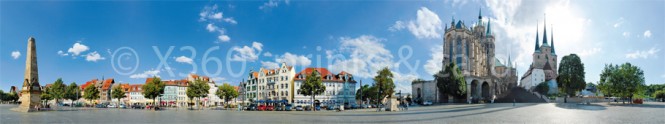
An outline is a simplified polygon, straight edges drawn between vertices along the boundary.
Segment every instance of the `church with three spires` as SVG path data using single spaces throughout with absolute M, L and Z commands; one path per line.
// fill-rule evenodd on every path
M 534 53 L 532 55 L 533 59 L 532 63 L 529 68 L 524 74 L 520 80 L 520 86 L 528 90 L 533 90 L 538 84 L 543 83 L 547 83 L 550 88 L 549 93 L 556 93 L 557 83 L 556 78 L 558 77 L 557 64 L 557 55 L 555 51 L 553 33 L 553 29 L 550 29 L 551 35 L 548 43 L 547 29 L 546 24 L 547 26 L 546 19 L 544 22 L 545 24 L 543 30 L 542 45 L 540 40 L 537 25 L 536 33 Z

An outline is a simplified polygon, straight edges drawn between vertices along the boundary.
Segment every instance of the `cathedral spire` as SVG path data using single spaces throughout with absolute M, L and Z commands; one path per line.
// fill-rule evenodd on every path
M 478 20 L 478 24 L 482 25 L 482 19 L 481 8 L 479 8 Z
M 489 19 L 488 18 L 488 22 L 486 36 L 492 35 L 491 34 L 491 25 L 490 24 L 491 20 Z
M 543 46 L 548 46 L 547 36 L 546 27 L 547 23 L 546 22 L 546 14 L 544 18 L 545 19 L 544 22 L 544 26 L 543 33 L 544 31 L 543 35 L 544 33 L 543 40 L 542 43 L 543 41 Z
M 551 48 L 552 46 L 551 50 L 552 48 L 551 53 L 555 55 L 556 55 L 554 44 L 553 36 L 554 38 L 553 33 L 553 26 L 551 26 Z
M 538 23 L 537 26 L 536 32 L 537 34 L 535 40 L 536 38 L 535 51 L 536 52 L 540 52 L 540 50 L 539 45 L 540 47 L 539 42 L 539 38 L 538 27 Z

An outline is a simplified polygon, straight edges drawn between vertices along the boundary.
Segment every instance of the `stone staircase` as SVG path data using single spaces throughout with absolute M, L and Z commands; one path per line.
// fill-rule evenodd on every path
M 504 94 L 499 95 L 497 99 L 494 101 L 497 103 L 512 103 L 514 99 L 516 103 L 546 103 L 547 101 L 528 91 L 523 88 L 519 87 L 514 87 Z

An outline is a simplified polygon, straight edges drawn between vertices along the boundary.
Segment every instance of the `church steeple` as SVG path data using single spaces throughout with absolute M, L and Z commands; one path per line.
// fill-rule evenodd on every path
M 536 32 L 537 34 L 535 40 L 536 38 L 535 51 L 536 52 L 540 52 L 539 38 L 538 27 L 538 23 L 537 26 Z
M 552 27 L 551 30 L 552 30 L 551 33 L 551 53 L 554 55 L 556 55 L 554 44 L 553 36 L 554 38 L 553 33 L 553 26 L 550 27 Z
M 479 8 L 478 20 L 478 24 L 482 25 L 482 18 L 481 9 Z
M 486 36 L 490 36 L 491 34 L 491 25 L 490 24 L 491 20 L 488 20 L 487 31 L 486 32 Z
M 550 46 L 548 44 L 547 37 L 546 26 L 547 22 L 546 24 L 546 19 L 545 17 L 544 24 L 544 28 L 543 33 L 544 31 L 543 35 L 544 33 L 543 40 L 543 46 Z

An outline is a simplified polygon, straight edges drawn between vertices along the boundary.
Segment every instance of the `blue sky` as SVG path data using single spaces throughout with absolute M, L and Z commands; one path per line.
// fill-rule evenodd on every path
M 114 78 L 117 82 L 135 84 L 144 82 L 146 77 L 156 75 L 166 79 L 183 79 L 182 74 L 195 73 L 212 77 L 219 83 L 227 82 L 235 85 L 246 77 L 250 69 L 256 70 L 261 67 L 274 67 L 277 63 L 284 62 L 295 66 L 297 71 L 310 67 L 329 67 L 332 72 L 348 71 L 364 82 L 369 84 L 377 69 L 389 66 L 395 73 L 398 90 L 410 92 L 410 81 L 416 78 L 432 79 L 432 73 L 440 69 L 442 36 L 443 30 L 453 17 L 464 21 L 469 25 L 475 23 L 480 9 L 486 21 L 491 20 L 493 32 L 496 36 L 497 56 L 503 60 L 509 54 L 513 56 L 520 76 L 529 67 L 538 24 L 542 36 L 543 19 L 547 16 L 548 34 L 554 26 L 554 39 L 557 53 L 560 58 L 571 53 L 579 53 L 586 67 L 586 82 L 598 82 L 598 75 L 604 64 L 630 62 L 644 69 L 647 84 L 665 83 L 664 51 L 665 19 L 665 1 L 537 1 L 533 0 L 495 1 L 469 1 L 448 0 L 444 1 L 230 1 L 203 1 L 187 2 L 175 1 L 153 2 L 94 2 L 72 1 L 64 2 L 42 1 L 0 1 L 0 89 L 7 91 L 11 85 L 21 85 L 25 64 L 25 54 L 28 36 L 36 37 L 41 85 L 51 83 L 61 77 L 67 83 L 76 82 L 80 84 L 95 78 Z

